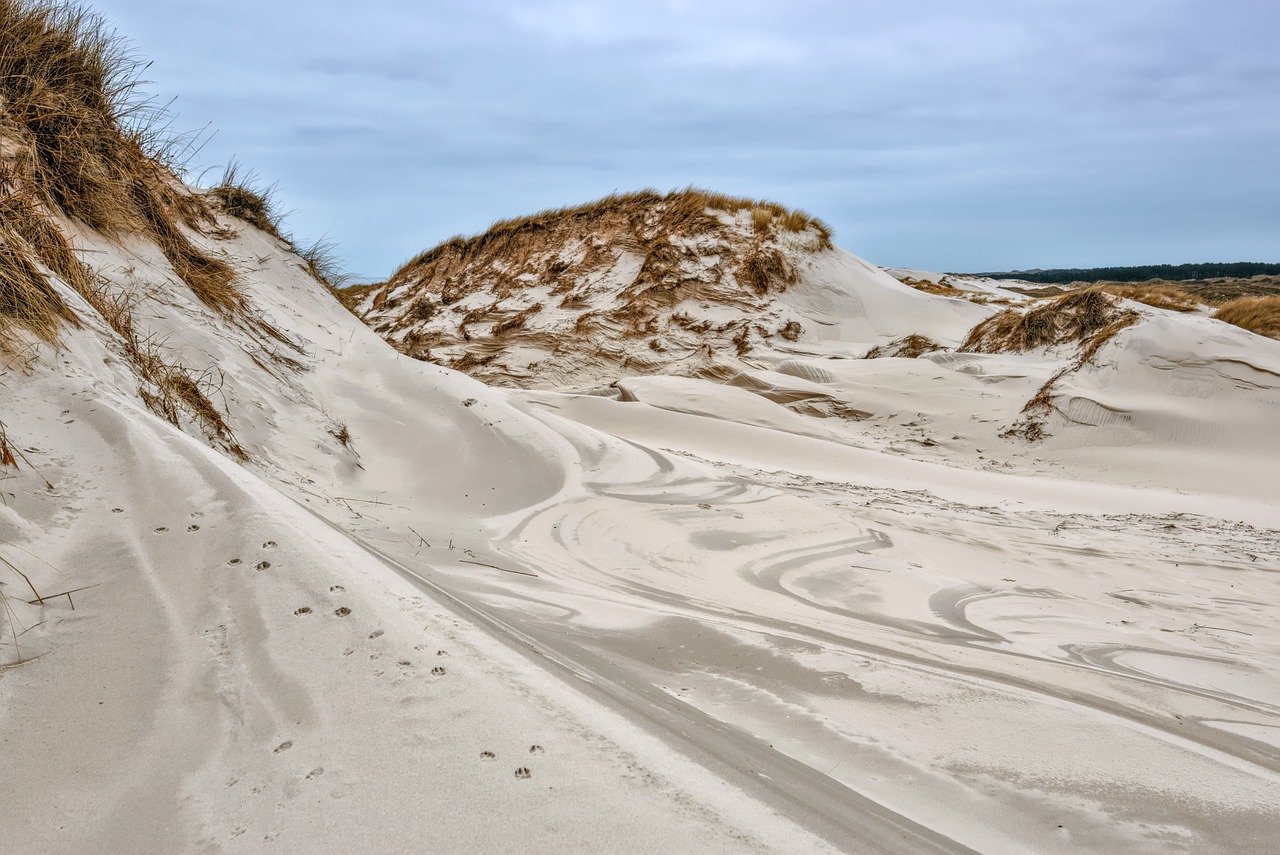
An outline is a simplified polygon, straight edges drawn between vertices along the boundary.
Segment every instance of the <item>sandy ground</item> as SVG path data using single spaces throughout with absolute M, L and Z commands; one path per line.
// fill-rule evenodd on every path
M 273 241 L 252 231 L 224 245 L 268 320 L 304 345 L 300 371 L 275 363 L 249 332 L 216 319 L 169 286 L 163 259 L 136 246 L 127 260 L 136 286 L 153 294 L 151 325 L 195 368 L 217 367 L 220 403 L 251 459 L 245 466 L 149 414 L 102 331 L 90 328 L 5 374 L 4 425 L 29 462 L 3 482 L 0 547 L 44 594 L 84 589 L 30 605 L 21 579 L 7 574 L 4 661 L 27 660 L 0 670 L 0 736 L 7 761 L 0 822 L 12 851 L 534 851 L 1271 852 L 1280 836 L 1280 627 L 1280 506 L 1265 426 L 1276 410 L 1280 345 L 1253 343 L 1204 319 L 1153 315 L 1097 369 L 1073 380 L 1068 397 L 1129 414 L 1127 419 L 1064 422 L 1036 449 L 994 445 L 999 430 L 1054 366 L 1053 358 L 832 360 L 838 340 L 761 366 L 752 388 L 665 377 L 628 380 L 616 397 L 491 389 L 458 374 L 401 357 L 343 310 Z M 818 270 L 813 299 L 844 286 L 844 304 L 872 307 L 851 329 L 869 327 L 921 296 L 871 276 L 841 286 L 839 259 Z M 777 401 L 804 383 L 867 417 L 817 417 Z M 910 316 L 940 327 L 966 313 L 924 302 Z

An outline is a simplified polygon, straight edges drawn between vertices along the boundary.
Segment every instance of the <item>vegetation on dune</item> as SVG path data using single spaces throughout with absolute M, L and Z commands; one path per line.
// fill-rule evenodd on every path
M 878 345 L 870 349 L 862 358 L 871 359 L 891 357 L 912 358 L 919 358 L 924 355 L 944 349 L 942 345 L 927 336 L 916 334 L 910 334 L 884 345 Z
M 1180 312 L 1191 312 L 1203 305 L 1202 301 L 1196 296 L 1172 285 L 1147 283 L 1130 285 L 1109 283 L 1096 286 L 1097 290 L 1119 297 L 1132 300 L 1152 307 Z
M 1064 284 L 1105 281 L 1126 283 L 1145 282 L 1151 280 L 1164 280 L 1168 281 L 1202 279 L 1219 277 L 1246 278 L 1261 275 L 1280 275 L 1280 263 L 1235 262 L 1231 263 L 1204 263 L 1173 265 L 1167 264 L 1136 266 L 1056 269 L 978 273 L 972 275 L 998 279 L 1007 279 L 1050 284 Z
M 1213 314 L 1213 318 L 1229 323 L 1260 335 L 1280 340 L 1280 295 L 1267 297 L 1242 297 L 1222 304 Z
M 222 315 L 244 318 L 247 305 L 229 263 L 198 248 L 188 235 L 216 227 L 214 213 L 202 196 L 192 193 L 176 178 L 176 162 L 189 143 L 166 133 L 163 113 L 139 95 L 138 63 L 122 40 L 95 15 L 78 5 L 51 0 L 0 0 L 0 349 L 12 352 L 21 347 L 20 329 L 52 344 L 62 328 L 83 323 L 66 298 L 70 288 L 115 334 L 141 382 L 138 394 L 159 414 L 177 424 L 185 418 L 193 419 L 235 453 L 242 454 L 223 418 L 208 399 L 212 378 L 195 374 L 166 356 L 162 348 L 136 325 L 132 299 L 104 280 L 82 261 L 69 236 L 77 229 L 95 232 L 109 240 L 136 238 L 154 243 L 198 299 Z M 248 322 L 279 340 L 284 338 L 262 321 Z M 0 454 L 0 463 L 14 464 L 12 454 Z
M 33 264 L 20 264 L 4 277 L 1 322 L 18 324 L 49 340 L 70 313 L 47 279 L 46 269 L 78 288 L 88 277 L 67 274 L 70 267 L 60 253 L 64 240 L 50 239 L 49 231 L 61 231 L 60 221 L 73 221 L 113 240 L 137 235 L 157 243 L 179 276 L 205 304 L 228 314 L 245 308 L 229 264 L 199 250 L 183 232 L 213 225 L 212 214 L 201 198 L 183 188 L 170 167 L 184 147 L 182 139 L 164 135 L 163 114 L 139 96 L 139 65 L 118 37 L 96 16 L 77 5 L 39 0 L 0 0 L 0 199 L 5 215 L 0 224 L 0 241 L 10 254 L 25 254 Z
M 813 229 L 820 248 L 831 248 L 832 231 L 823 221 L 804 212 L 788 209 L 778 203 L 734 197 L 696 188 L 688 188 L 664 194 L 651 189 L 622 194 L 613 194 L 590 203 L 543 211 L 520 217 L 497 221 L 484 233 L 470 237 L 456 236 L 413 257 L 390 278 L 395 280 L 451 255 L 463 263 L 482 257 L 517 257 L 536 236 L 565 230 L 566 225 L 580 234 L 588 232 L 603 219 L 619 217 L 632 221 L 639 231 L 645 231 L 643 220 L 651 212 L 660 210 L 660 222 L 654 225 L 663 232 L 687 234 L 719 228 L 722 224 L 713 212 L 750 212 L 753 227 L 759 235 L 778 230 L 797 233 Z
M 300 245 L 294 236 L 283 231 L 287 214 L 280 209 L 276 197 L 276 185 L 261 185 L 254 174 L 233 161 L 225 168 L 219 183 L 205 191 L 205 195 L 221 212 L 251 225 L 288 245 L 302 260 L 308 272 L 337 295 L 347 305 L 347 301 L 341 293 L 351 278 L 338 252 L 336 243 L 323 236 L 310 244 Z
M 281 240 L 285 240 L 282 230 L 284 216 L 276 204 L 274 186 L 259 186 L 254 174 L 245 170 L 234 161 L 226 166 L 218 184 L 206 191 L 206 195 L 213 200 L 224 213 L 241 220 Z
M 1060 345 L 1074 345 L 1077 349 L 1075 357 L 1070 363 L 1052 375 L 1025 405 L 1019 422 L 1005 432 L 1004 436 L 1019 436 L 1029 441 L 1037 441 L 1045 436 L 1045 424 L 1053 409 L 1053 392 L 1060 379 L 1092 363 L 1100 350 L 1119 333 L 1139 320 L 1139 313 L 1119 306 L 1116 296 L 1100 288 L 1089 288 L 1046 299 L 1029 308 L 1005 310 L 981 322 L 971 330 L 961 348 L 962 352 L 989 353 L 1017 353 Z
M 1138 313 L 1117 306 L 1114 297 L 1099 289 L 1086 289 L 1049 299 L 1027 310 L 1008 309 L 986 319 L 972 329 L 961 347 L 961 351 L 983 353 L 1019 353 L 1038 348 L 1071 343 L 1083 344 L 1088 348 L 1102 334 L 1109 338 L 1121 329 L 1137 321 Z
M 443 362 L 458 370 L 484 368 L 517 343 L 543 347 L 547 331 L 534 317 L 538 312 L 582 314 L 569 320 L 574 335 L 614 340 L 646 338 L 655 353 L 670 346 L 686 348 L 697 330 L 683 328 L 674 307 L 686 300 L 753 311 L 770 295 L 786 290 L 799 280 L 798 265 L 805 254 L 831 248 L 831 229 L 810 215 L 778 205 L 690 188 L 665 194 L 652 190 L 613 195 L 591 203 L 498 222 L 481 235 L 453 238 L 414 257 L 383 284 L 342 294 L 341 299 L 407 355 Z M 799 324 L 772 331 L 725 321 L 716 325 L 740 354 L 751 350 L 753 336 L 799 338 Z M 611 269 L 621 274 L 605 302 L 596 285 Z M 646 355 L 632 353 L 624 357 L 634 368 Z M 456 316 L 450 308 L 466 305 Z

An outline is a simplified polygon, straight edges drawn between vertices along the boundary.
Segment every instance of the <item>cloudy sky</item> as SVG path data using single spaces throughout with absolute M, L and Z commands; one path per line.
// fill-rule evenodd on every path
M 146 74 L 163 98 L 174 97 L 179 128 L 216 127 L 197 162 L 214 165 L 233 156 L 279 186 L 294 232 L 306 240 L 328 233 L 356 273 L 380 278 L 413 253 L 453 234 L 482 231 L 492 220 L 635 188 L 695 185 L 802 206 L 833 224 L 839 244 L 877 263 L 956 271 L 1220 260 L 1280 261 L 1280 7 L 1276 0 L 873 0 L 631 0 L 466 0 L 312 0 L 288 4 L 259 0 L 98 0 L 94 5 L 154 63 Z

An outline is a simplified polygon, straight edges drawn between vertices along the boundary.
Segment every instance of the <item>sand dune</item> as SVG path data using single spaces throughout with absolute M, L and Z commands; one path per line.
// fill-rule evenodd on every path
M 344 295 L 370 326 L 348 311 L 268 218 L 255 224 L 183 186 L 105 122 L 111 169 L 91 173 L 116 195 L 109 210 L 2 189 L 4 370 L 0 378 L 0 728 L 7 760 L 0 814 L 5 848 L 17 852 L 423 851 L 1272 852 L 1280 835 L 1280 499 L 1272 430 L 1280 401 L 1280 344 L 1196 312 L 1172 312 L 1102 293 L 1071 304 L 1036 301 L 992 282 L 913 274 L 917 288 L 833 246 L 822 222 L 778 206 L 703 193 L 637 194 L 503 224 L 497 232 L 428 251 L 387 284 Z

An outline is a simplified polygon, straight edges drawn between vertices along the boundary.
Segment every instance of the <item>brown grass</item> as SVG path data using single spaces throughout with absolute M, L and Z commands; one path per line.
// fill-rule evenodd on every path
M 898 280 L 916 290 L 940 296 L 963 298 L 970 296 L 973 292 L 966 291 L 943 283 L 936 283 L 929 280 L 925 280 L 903 277 Z
M 1263 297 L 1241 297 L 1222 304 L 1213 314 L 1214 318 L 1237 326 L 1259 335 L 1280 340 L 1280 296 L 1265 296 Z
M 6 428 L 2 422 L 0 422 L 0 466 L 17 468 L 17 461 L 9 442 Z
M 1165 284 L 1145 283 L 1128 284 L 1116 283 L 1097 285 L 1098 290 L 1120 297 L 1132 300 L 1157 308 L 1181 312 L 1193 312 L 1203 304 L 1199 298 L 1177 287 Z
M 1116 305 L 1116 296 L 1101 288 L 1088 288 L 1047 299 L 1027 311 L 1006 310 L 975 326 L 962 346 L 961 351 L 984 353 L 1016 353 L 1042 347 L 1067 344 L 1078 344 L 1078 351 L 1070 363 L 1053 374 L 1024 405 L 1021 419 L 1002 435 L 1019 437 L 1034 442 L 1044 438 L 1046 421 L 1053 411 L 1053 396 L 1057 383 L 1064 377 L 1089 365 L 1102 348 L 1120 332 L 1138 321 L 1141 316 L 1136 312 Z
M 893 341 L 886 345 L 879 345 L 872 348 L 865 354 L 864 359 L 870 359 L 890 357 L 919 358 L 929 353 L 945 349 L 942 345 L 926 336 L 916 334 L 912 334 Z
M 747 285 L 759 294 L 766 294 L 772 285 L 779 286 L 779 290 L 798 281 L 798 273 L 776 248 L 758 248 L 748 256 L 739 267 L 737 277 L 739 282 Z
M 279 210 L 275 200 L 275 186 L 259 186 L 253 173 L 246 171 L 237 163 L 233 161 L 225 169 L 219 183 L 206 192 L 224 213 L 241 220 L 278 239 L 287 241 L 282 230 L 284 216 Z
M 45 276 L 50 271 L 78 290 L 79 262 L 68 263 L 61 251 L 65 238 L 51 239 L 48 232 L 59 231 L 58 218 L 75 221 L 111 239 L 137 235 L 154 241 L 198 298 L 222 313 L 244 309 L 230 266 L 196 248 L 182 231 L 210 224 L 213 217 L 204 202 L 184 189 L 166 164 L 175 160 L 176 140 L 163 134 L 163 115 L 138 97 L 140 64 L 100 18 L 75 4 L 45 0 L 0 0 L 0 198 L 5 206 L 0 238 L 9 253 L 0 326 L 21 326 L 50 341 L 70 313 Z M 24 263 L 12 260 L 13 253 L 32 252 Z M 43 231 L 28 222 L 33 217 L 45 221 Z
M 1042 347 L 1071 343 L 1085 343 L 1096 334 L 1118 321 L 1124 321 L 1124 327 L 1139 320 L 1137 313 L 1117 306 L 1113 297 L 1099 289 L 1086 289 L 1049 299 L 1025 311 L 1010 309 L 1001 312 L 981 322 L 972 329 L 960 349 L 965 352 L 992 353 L 1018 353 Z
M 420 274 L 429 266 L 440 266 L 447 258 L 455 268 L 482 258 L 523 259 L 532 237 L 566 234 L 579 235 L 592 233 L 604 221 L 625 222 L 635 236 L 648 241 L 661 234 L 690 234 L 719 228 L 722 224 L 711 212 L 721 211 L 731 213 L 750 210 L 753 223 L 769 222 L 782 224 L 784 230 L 795 232 L 813 228 L 820 248 L 830 248 L 832 233 L 830 227 L 818 219 L 803 212 L 790 210 L 776 203 L 733 197 L 696 188 L 688 188 L 664 194 L 652 189 L 623 194 L 614 194 L 587 204 L 543 211 L 530 215 L 495 222 L 485 233 L 468 238 L 457 236 L 414 257 L 393 274 L 392 281 L 410 273 Z
M 341 297 L 348 306 L 369 305 L 371 312 L 387 315 L 391 325 L 382 332 L 418 327 L 426 321 L 422 300 L 430 297 L 431 306 L 448 306 L 477 291 L 505 300 L 536 283 L 559 295 L 562 308 L 584 308 L 583 299 L 571 290 L 591 274 L 611 267 L 624 252 L 640 257 L 639 271 L 622 295 L 623 303 L 606 316 L 619 335 L 634 337 L 652 333 L 655 312 L 686 299 L 702 299 L 706 294 L 759 295 L 788 288 L 799 276 L 778 242 L 784 233 L 795 233 L 815 251 L 830 246 L 830 228 L 811 216 L 773 203 L 737 198 L 690 188 L 665 194 L 650 190 L 610 196 L 595 202 L 498 222 L 483 234 L 469 238 L 455 237 L 413 258 L 377 289 L 364 289 Z M 414 348 L 442 344 L 454 334 L 426 332 L 431 338 L 414 337 Z M 515 320 L 498 324 L 494 334 L 520 330 Z M 390 293 L 408 282 L 415 286 L 393 300 Z M 482 317 L 473 312 L 463 319 L 463 326 Z M 707 266 L 706 254 L 716 254 L 720 262 Z

